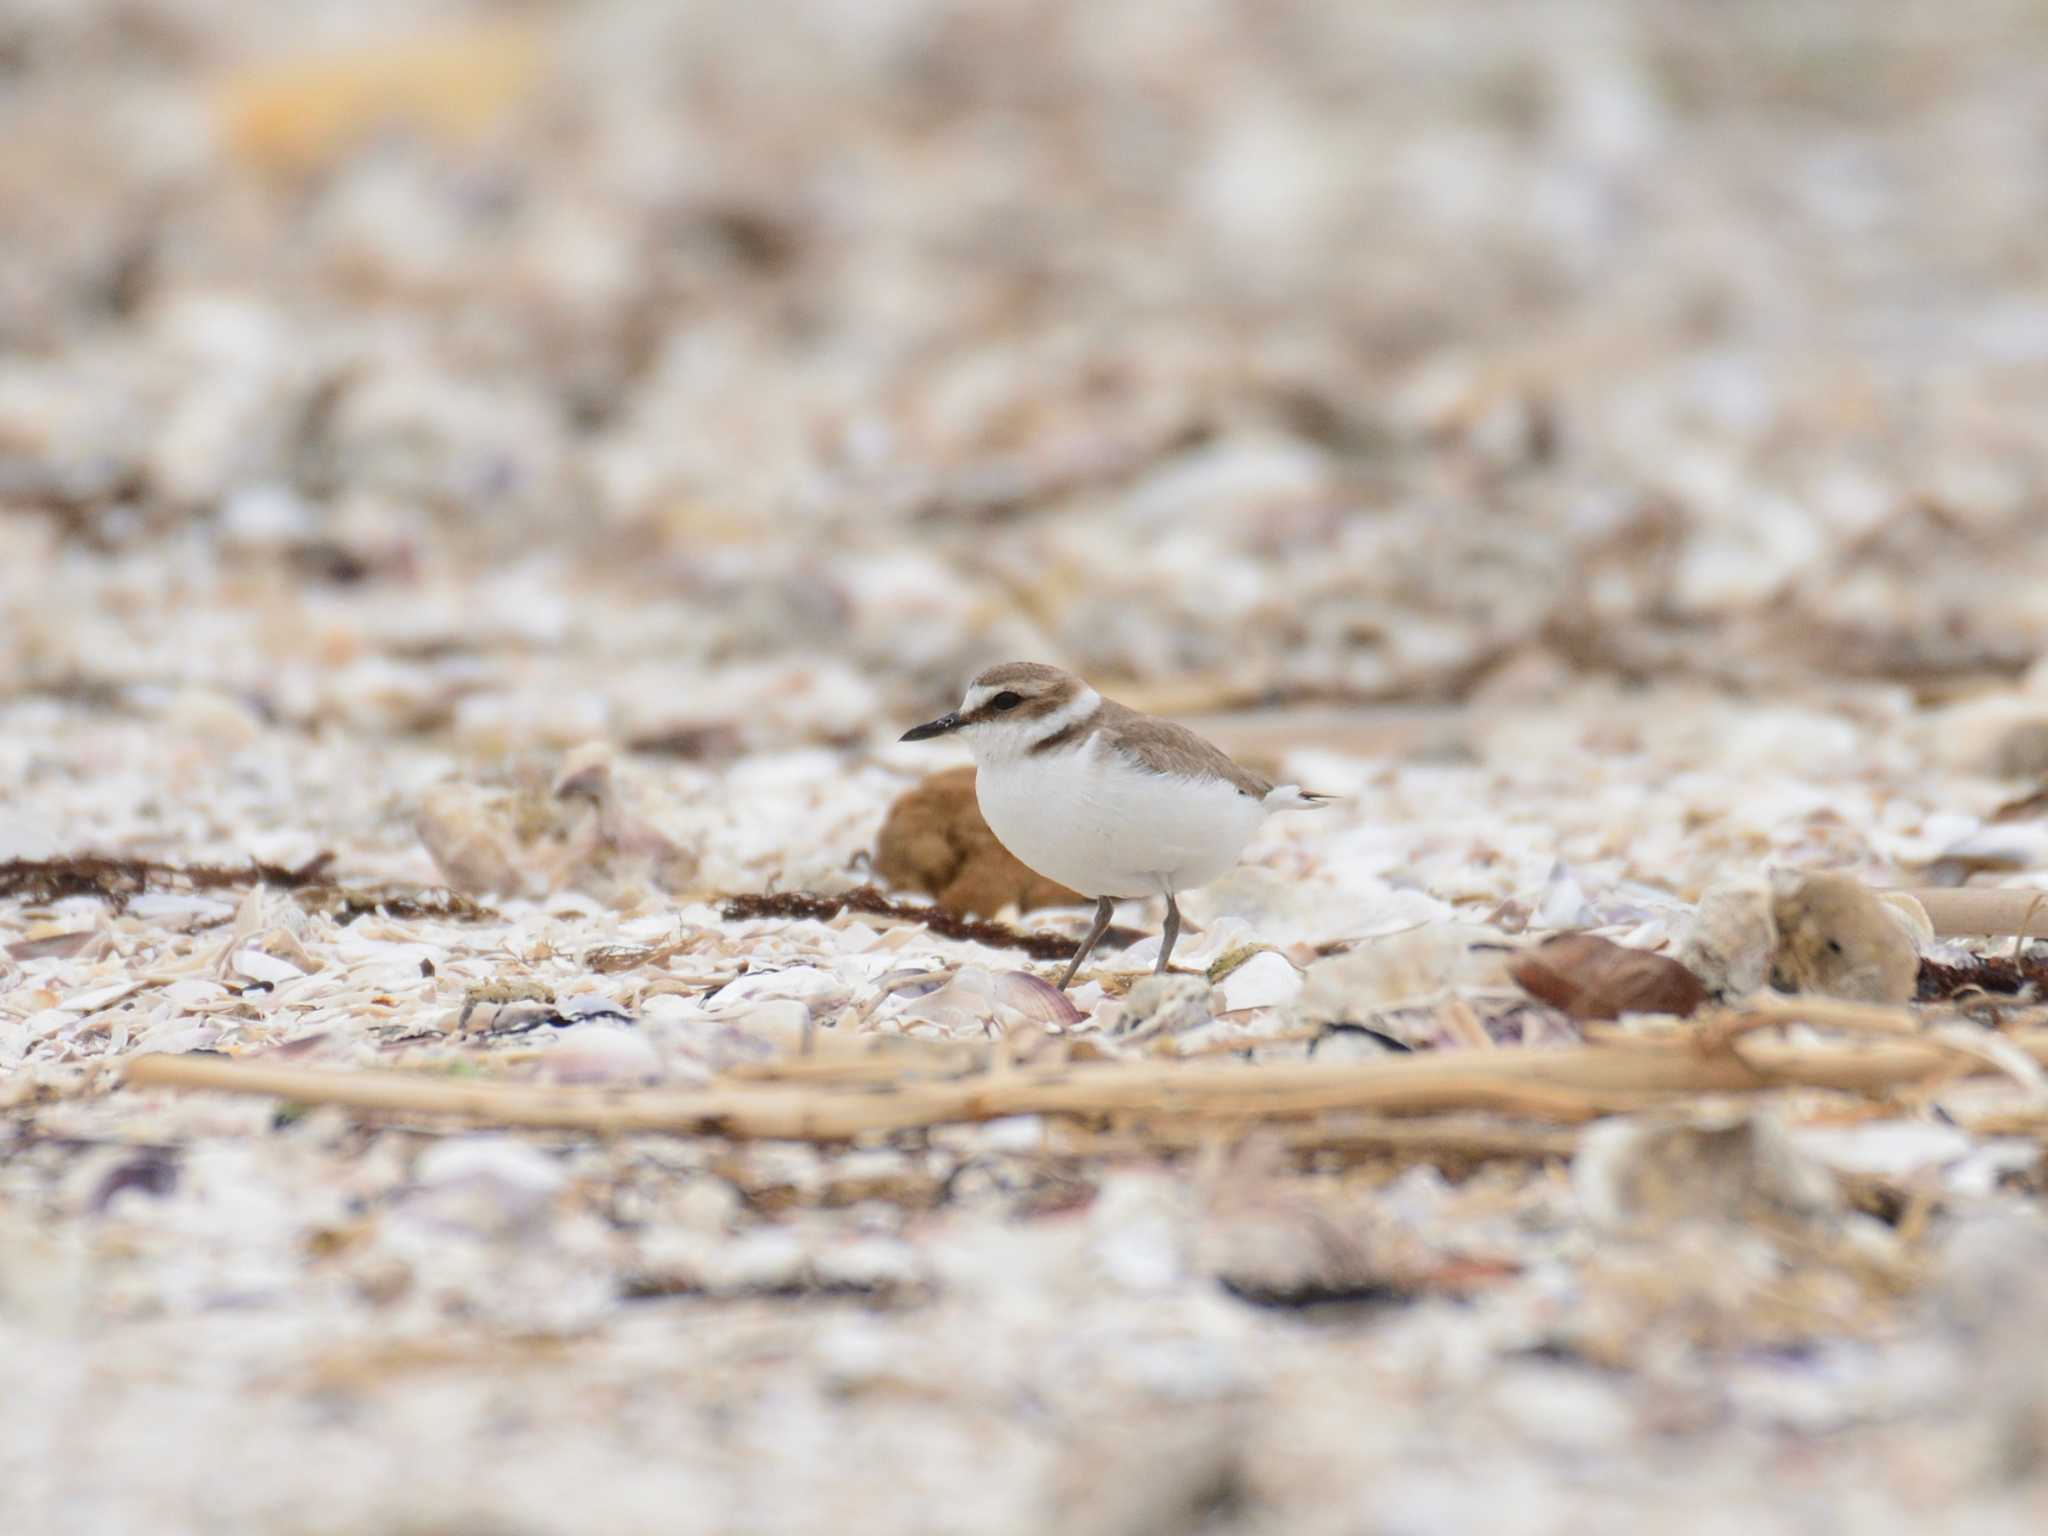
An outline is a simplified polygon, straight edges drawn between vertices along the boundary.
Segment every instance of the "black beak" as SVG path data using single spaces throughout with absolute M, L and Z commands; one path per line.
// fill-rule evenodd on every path
M 958 728 L 961 722 L 958 712 L 952 712 L 910 729 L 899 739 L 904 742 L 920 741 L 941 735 Z

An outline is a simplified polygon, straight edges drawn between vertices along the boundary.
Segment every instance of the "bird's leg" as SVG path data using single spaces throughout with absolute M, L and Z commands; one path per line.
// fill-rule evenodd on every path
M 1114 901 L 1106 896 L 1099 899 L 1095 919 L 1058 984 L 1058 988 L 1064 991 L 1107 929 L 1114 914 Z
M 1167 907 L 1162 936 L 1162 943 L 1155 973 L 1164 973 L 1168 968 L 1169 959 L 1180 929 L 1181 917 L 1174 893 L 1168 892 L 1167 897 Z

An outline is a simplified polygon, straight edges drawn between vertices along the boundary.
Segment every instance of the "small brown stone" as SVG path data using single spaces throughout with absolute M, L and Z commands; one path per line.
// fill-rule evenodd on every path
M 1513 977 L 1526 991 L 1581 1020 L 1608 1020 L 1629 1012 L 1688 1016 L 1706 1000 L 1706 987 L 1686 966 L 1668 957 L 1627 947 L 1591 934 L 1564 934 L 1519 957 L 1512 966 Z
M 1012 903 L 1021 910 L 1082 903 L 1083 897 L 1029 870 L 999 843 L 981 815 L 975 795 L 975 769 L 963 766 L 937 772 L 900 797 L 890 809 L 877 841 L 876 869 L 893 886 L 925 891 L 935 896 L 941 909 L 956 915 L 992 916 Z

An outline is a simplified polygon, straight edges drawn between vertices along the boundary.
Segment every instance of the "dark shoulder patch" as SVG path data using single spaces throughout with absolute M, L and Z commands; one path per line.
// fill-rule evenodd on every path
M 1083 737 L 1092 726 L 1092 721 L 1072 723 L 1047 737 L 1032 743 L 1028 749 L 1030 756 L 1060 749 Z

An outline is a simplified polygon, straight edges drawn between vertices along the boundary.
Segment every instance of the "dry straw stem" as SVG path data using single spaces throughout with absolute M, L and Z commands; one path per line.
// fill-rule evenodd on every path
M 400 1115 L 441 1115 L 498 1125 L 611 1133 L 655 1132 L 824 1141 L 1022 1114 L 1141 1118 L 1147 1121 L 1296 1118 L 1339 1111 L 1409 1114 L 1480 1109 L 1566 1124 L 1658 1106 L 1678 1095 L 1802 1087 L 1873 1093 L 1910 1086 L 1959 1062 L 1952 1049 L 1921 1039 L 1849 1044 L 1748 1040 L 1739 1054 L 1707 1033 L 1687 1030 L 1658 1043 L 1551 1050 L 1428 1053 L 1350 1064 L 1103 1063 L 1020 1069 L 950 1079 L 840 1084 L 729 1082 L 698 1090 L 610 1090 L 450 1080 L 394 1071 L 347 1072 L 206 1057 L 151 1055 L 135 1058 L 126 1071 L 130 1084 L 249 1093 Z M 2025 1057 L 2048 1063 L 2048 1030 L 2006 1037 Z M 1996 1070 L 1984 1061 L 1968 1061 L 1972 1071 Z
M 1345 1153 L 1375 1155 L 1417 1152 L 1440 1156 L 1536 1159 L 1573 1156 L 1581 1134 L 1577 1128 L 1525 1123 L 1482 1114 L 1456 1113 L 1411 1117 L 1338 1113 L 1297 1123 L 1266 1124 L 1218 1119 L 1146 1125 L 1141 1133 L 1072 1129 L 1048 1142 L 1050 1149 L 1069 1155 L 1098 1156 L 1137 1155 L 1168 1150 L 1202 1150 L 1214 1145 L 1235 1146 L 1256 1127 L 1263 1143 L 1291 1153 Z
M 2048 1105 L 2035 1104 L 2000 1110 L 1983 1112 L 1962 1117 L 1960 1123 L 1971 1134 L 1981 1136 L 2028 1136 L 2048 1138 Z
M 1561 1088 L 1538 1075 L 1467 1073 L 1452 1061 L 1431 1072 L 1406 1071 L 1390 1081 L 1378 1063 L 1338 1066 L 1179 1065 L 1148 1062 L 1018 1070 L 962 1078 L 861 1085 L 728 1083 L 701 1090 L 602 1090 L 444 1079 L 393 1071 L 346 1072 L 216 1058 L 149 1054 L 127 1068 L 129 1084 L 248 1093 L 383 1113 L 450 1116 L 497 1125 L 607 1133 L 660 1132 L 821 1141 L 1021 1114 L 1195 1116 L 1246 1119 L 1301 1116 L 1344 1108 L 1405 1112 L 1481 1108 L 1570 1123 L 1641 1105 L 1653 1097 L 1633 1088 Z M 1736 1065 L 1737 1086 L 1757 1086 L 1753 1075 Z M 1606 1053 L 1529 1053 L 1562 1058 Z
M 1904 891 L 1922 906 L 1939 937 L 2002 936 L 2048 937 L 2048 892 L 2025 889 L 1927 888 Z
M 1933 1076 L 1944 1082 L 1977 1069 L 2003 1072 L 2029 1091 L 2040 1093 L 2044 1087 L 2040 1059 L 2016 1047 L 2007 1037 L 1971 1024 L 1942 1020 L 1924 1020 L 1907 1009 L 1816 997 L 1786 997 L 1764 993 L 1738 1008 L 1701 1019 L 1693 1038 L 1704 1051 L 1735 1050 L 1746 1056 L 1748 1047 L 1736 1043 L 1756 1031 L 1790 1023 L 1851 1033 L 1910 1038 L 1956 1057 Z

